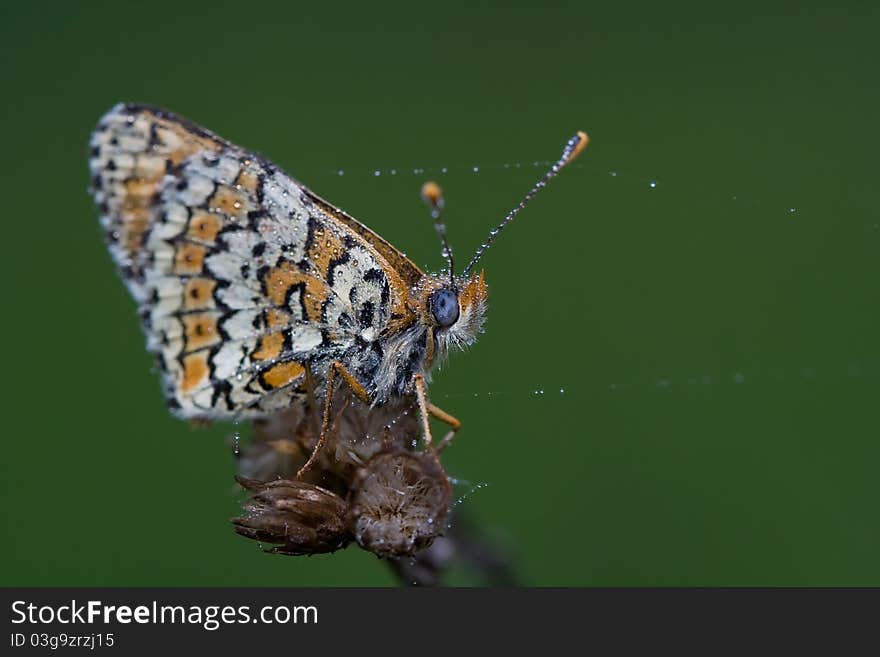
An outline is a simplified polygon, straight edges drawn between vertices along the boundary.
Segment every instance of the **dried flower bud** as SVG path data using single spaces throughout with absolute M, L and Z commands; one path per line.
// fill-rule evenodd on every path
M 382 557 L 409 556 L 430 545 L 435 538 L 443 533 L 452 497 L 452 488 L 445 473 L 434 454 L 392 450 L 375 455 L 355 478 L 349 498 L 355 538 L 361 547 Z
M 299 555 L 332 552 L 346 546 L 352 538 L 348 528 L 346 503 L 341 497 L 316 485 L 301 481 L 282 479 L 266 482 L 240 477 L 235 477 L 241 486 L 255 493 L 244 505 L 245 516 L 232 519 L 236 533 L 246 537 L 275 545 L 269 552 L 288 555 Z
M 344 409 L 336 415 L 328 464 L 336 470 L 342 472 L 350 471 L 352 475 L 386 446 L 408 448 L 421 431 L 417 405 L 413 399 L 406 397 L 389 400 L 378 409 L 356 398 L 346 397 L 340 393 L 334 407 Z

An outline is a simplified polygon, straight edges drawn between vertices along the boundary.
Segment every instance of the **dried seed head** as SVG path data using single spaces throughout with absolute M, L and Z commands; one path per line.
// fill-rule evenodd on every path
M 447 476 L 433 454 L 392 450 L 376 454 L 358 474 L 353 484 L 349 498 L 355 538 L 361 547 L 382 557 L 409 556 L 430 545 L 435 538 L 443 533 L 451 502 L 452 490 Z
M 341 396 L 334 403 L 334 408 L 342 408 L 345 400 L 344 410 L 336 416 L 334 433 L 332 435 L 332 467 L 339 472 L 350 472 L 351 476 L 386 447 L 406 448 L 420 432 L 418 409 L 414 398 L 406 397 L 391 400 L 377 408 L 363 402 L 355 398 Z
M 232 519 L 237 534 L 276 546 L 266 551 L 279 554 L 298 555 L 332 552 L 347 545 L 352 537 L 348 529 L 345 501 L 334 493 L 315 485 L 303 481 L 280 479 L 268 483 L 242 477 L 235 477 L 241 486 L 255 493 L 244 505 L 245 516 Z

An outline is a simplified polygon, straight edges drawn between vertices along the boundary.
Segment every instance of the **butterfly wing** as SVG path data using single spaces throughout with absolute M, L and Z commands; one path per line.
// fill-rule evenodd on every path
M 331 361 L 376 338 L 390 318 L 406 313 L 406 290 L 422 275 L 418 268 L 384 240 L 346 214 L 322 200 L 271 163 L 161 109 L 120 104 L 103 117 L 91 138 L 92 189 L 112 257 L 139 307 L 150 350 L 157 354 L 169 405 L 180 417 L 210 419 L 267 416 L 303 399 L 307 368 L 320 384 Z

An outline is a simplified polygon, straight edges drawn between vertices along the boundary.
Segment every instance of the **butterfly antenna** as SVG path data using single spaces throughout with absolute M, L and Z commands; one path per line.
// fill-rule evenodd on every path
M 454 264 L 453 253 L 448 241 L 446 227 L 442 219 L 442 211 L 445 203 L 442 190 L 438 184 L 432 181 L 425 182 L 421 189 L 421 196 L 427 205 L 431 213 L 435 228 L 442 244 L 442 254 L 447 263 L 449 272 L 450 283 L 454 283 Z
M 529 191 L 518 205 L 514 207 L 496 227 L 489 232 L 489 236 L 480 246 L 471 260 L 463 271 L 462 276 L 466 276 L 494 242 L 500 232 L 505 228 L 539 191 L 543 189 L 562 169 L 576 158 L 586 147 L 589 141 L 588 135 L 584 131 L 580 131 L 568 140 L 559 159 Z

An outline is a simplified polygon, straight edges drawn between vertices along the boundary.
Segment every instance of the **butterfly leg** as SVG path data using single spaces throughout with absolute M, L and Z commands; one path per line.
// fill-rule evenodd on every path
M 298 471 L 296 476 L 298 480 L 315 464 L 320 453 L 325 444 L 329 432 L 333 394 L 337 375 L 345 382 L 358 398 L 367 403 L 372 401 L 367 391 L 347 369 L 339 361 L 334 361 L 328 371 L 323 410 L 322 422 L 318 440 L 308 460 Z
M 425 389 L 424 377 L 418 373 L 414 378 L 416 394 L 421 416 L 425 443 L 426 448 L 431 449 L 438 453 L 442 452 L 448 445 L 461 426 L 461 422 L 456 418 L 428 401 Z M 429 422 L 429 417 L 433 417 L 449 425 L 451 429 L 438 444 L 436 448 L 434 447 Z
M 441 440 L 438 444 L 436 451 L 440 453 L 449 445 L 461 426 L 460 420 L 439 408 L 433 404 L 428 404 L 428 412 L 434 417 L 448 424 L 451 428 Z

